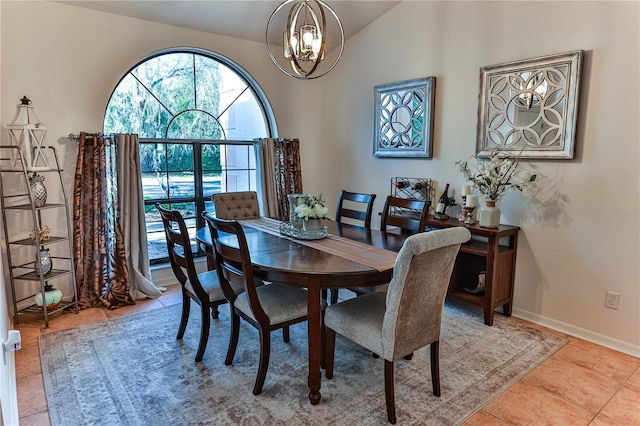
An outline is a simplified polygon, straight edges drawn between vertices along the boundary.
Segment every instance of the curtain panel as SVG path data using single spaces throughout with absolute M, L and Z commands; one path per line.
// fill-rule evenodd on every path
M 165 288 L 155 286 L 151 280 L 151 274 L 148 251 L 148 245 L 145 218 L 145 212 L 142 188 L 138 134 L 116 134 L 116 161 L 118 205 L 120 206 L 118 220 L 123 234 L 127 266 L 131 283 L 131 294 L 136 299 L 160 297 Z
M 302 182 L 300 152 L 300 143 L 298 139 L 288 139 L 260 138 L 256 141 L 257 156 L 260 166 L 259 173 L 259 179 L 262 212 L 264 216 L 284 221 L 289 220 L 289 209 L 287 195 L 293 193 L 302 193 Z
M 130 282 L 122 233 L 117 222 L 118 203 L 116 177 L 115 145 L 113 139 L 100 134 L 88 134 L 81 131 L 78 144 L 78 154 L 74 184 L 73 211 L 74 232 L 73 241 L 77 285 L 80 308 L 85 308 L 104 305 L 108 308 L 114 308 L 123 305 L 136 304 L 130 294 Z

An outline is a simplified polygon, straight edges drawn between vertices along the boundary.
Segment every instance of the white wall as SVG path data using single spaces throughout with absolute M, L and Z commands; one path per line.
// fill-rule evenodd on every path
M 519 194 L 509 194 L 501 204 L 504 222 L 521 226 L 515 293 L 514 313 L 640 356 L 639 186 L 638 25 L 639 5 L 635 2 L 403 2 L 347 42 L 344 56 L 336 68 L 324 78 L 303 82 L 283 76 L 270 62 L 264 45 L 77 8 L 57 3 L 2 1 L 2 42 L 1 123 L 6 124 L 12 117 L 19 99 L 26 94 L 33 100 L 40 117 L 48 126 L 49 140 L 62 150 L 70 183 L 76 154 L 75 147 L 63 138 L 70 132 L 101 130 L 105 105 L 120 77 L 141 58 L 161 48 L 185 45 L 206 48 L 227 56 L 249 71 L 265 91 L 275 110 L 280 136 L 301 138 L 304 191 L 323 194 L 332 203 L 340 188 L 377 193 L 376 211 L 380 210 L 392 176 L 429 177 L 437 181 L 439 192 L 447 181 L 457 192 L 464 181 L 453 162 L 474 155 L 479 67 L 577 49 L 586 50 L 575 161 L 533 161 L 547 177 L 545 191 L 539 194 L 546 208 L 534 207 Z M 421 160 L 373 159 L 372 150 L 373 85 L 432 75 L 437 77 L 434 159 Z M 620 310 L 609 310 L 603 307 L 606 289 L 621 293 Z M 632 214 L 612 217 L 609 211 L 626 211 Z M 551 13 L 534 13 L 544 7 L 553 9 Z
M 5 425 L 9 425 L 18 424 L 19 420 L 17 401 L 15 361 L 15 352 L 8 352 L 0 367 L 0 424 Z M 9 312 L 9 306 L 11 303 L 8 290 L 5 284 L 5 278 L 3 274 L 0 274 L 0 343 L 3 343 L 8 337 L 8 330 L 12 328 L 11 320 Z M 0 247 L 0 271 L 4 271 L 4 256 L 5 250 Z M 0 55 L 0 80 L 2 72 L 2 58 Z M 0 24 L 2 21 L 2 8 L 0 8 Z M 2 116 L 2 106 L 0 103 L 0 116 Z M 0 225 L 2 225 L 4 218 L 0 217 Z M 0 347 L 0 351 L 4 350 Z
M 475 154 L 479 75 L 481 66 L 580 49 L 586 51 L 575 161 L 531 161 L 546 177 L 543 190 L 537 194 L 539 204 L 533 204 L 518 193 L 509 193 L 501 203 L 503 222 L 523 227 L 519 239 L 514 306 L 515 314 L 640 355 L 639 144 L 639 3 L 631 2 L 431 2 L 405 1 L 351 39 L 339 66 L 324 80 L 325 113 L 322 133 L 302 135 L 301 139 L 320 146 L 331 140 L 335 161 L 323 164 L 331 170 L 321 182 L 305 180 L 306 190 L 326 188 L 328 179 L 335 194 L 340 188 L 377 193 L 376 211 L 380 210 L 392 176 L 430 177 L 438 182 L 438 195 L 448 181 L 458 194 L 464 179 L 453 163 Z M 373 85 L 436 75 L 435 141 L 432 160 L 378 159 L 372 157 Z M 619 311 L 603 307 L 607 289 L 621 294 Z M 310 159 L 305 157 L 303 171 L 308 172 Z M 550 13 L 535 13 L 547 7 Z

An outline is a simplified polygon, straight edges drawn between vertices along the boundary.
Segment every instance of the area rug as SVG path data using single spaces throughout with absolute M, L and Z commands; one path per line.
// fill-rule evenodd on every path
M 229 330 L 228 309 L 223 305 L 219 320 L 213 320 L 207 349 L 202 363 L 194 363 L 199 333 L 199 312 L 194 308 L 183 340 L 175 339 L 181 307 L 177 305 L 41 336 L 40 343 L 43 376 L 52 426 L 100 425 L 379 425 L 387 423 L 384 390 L 383 361 L 344 338 L 337 336 L 334 375 L 332 380 L 322 379 L 322 402 L 315 407 L 308 402 L 306 322 L 292 327 L 290 343 L 284 343 L 280 332 L 273 333 L 270 364 L 262 394 L 254 397 L 252 390 L 258 364 L 259 351 L 257 331 L 243 322 L 237 352 L 232 366 L 224 366 Z M 398 424 L 452 425 L 461 423 L 565 344 L 566 339 L 529 327 L 496 314 L 493 327 L 484 326 L 482 312 L 470 306 L 447 303 L 444 310 L 440 349 L 441 398 L 432 395 L 428 346 L 416 352 L 412 360 L 397 360 L 395 375 L 396 403 Z

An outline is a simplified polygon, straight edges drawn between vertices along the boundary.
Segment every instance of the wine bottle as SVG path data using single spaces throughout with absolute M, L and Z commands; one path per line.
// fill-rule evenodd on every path
M 423 183 L 419 181 L 412 186 L 412 190 L 417 191 L 421 190 L 423 187 Z
M 439 199 L 438 203 L 437 203 L 435 211 L 436 215 L 443 215 L 445 214 L 445 210 L 449 203 L 448 191 L 449 185 L 448 183 L 447 183 L 443 192 Z
M 404 189 L 410 186 L 408 181 L 397 181 L 399 182 L 395 183 L 395 187 L 399 189 Z

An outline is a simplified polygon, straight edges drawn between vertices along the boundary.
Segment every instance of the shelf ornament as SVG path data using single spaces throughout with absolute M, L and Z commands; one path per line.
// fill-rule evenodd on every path
M 49 240 L 50 236 L 50 228 L 46 225 L 40 225 L 38 231 L 38 237 L 40 242 Z M 35 228 L 31 228 L 29 238 L 33 241 L 37 240 L 36 239 L 36 233 Z
M 10 144 L 19 148 L 25 163 L 27 170 L 51 170 L 47 153 L 47 138 L 46 136 L 47 128 L 36 115 L 34 107 L 31 104 L 31 100 L 24 96 L 21 101 L 17 106 L 16 114 L 11 123 L 6 126 L 8 131 Z M 11 163 L 13 168 L 21 168 L 19 157 L 16 153 L 12 152 Z

